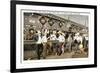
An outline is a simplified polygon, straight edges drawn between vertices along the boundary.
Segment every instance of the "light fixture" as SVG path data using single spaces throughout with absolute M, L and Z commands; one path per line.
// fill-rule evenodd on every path
M 59 22 L 59 27 L 61 28 L 63 26 L 63 22 Z
M 54 20 L 53 19 L 49 19 L 48 22 L 51 27 L 54 23 Z
M 42 25 L 44 25 L 47 21 L 45 17 L 43 15 L 39 20 Z

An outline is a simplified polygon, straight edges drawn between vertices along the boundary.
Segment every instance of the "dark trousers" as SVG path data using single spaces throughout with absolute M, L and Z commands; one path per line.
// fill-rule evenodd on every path
M 42 53 L 43 59 L 45 59 L 47 54 L 47 43 L 43 43 L 43 52 Z
M 57 50 L 57 44 L 56 43 L 52 43 L 52 49 L 54 56 L 56 54 Z
M 43 49 L 43 45 L 41 44 L 37 44 L 36 53 L 37 51 L 37 58 L 40 59 Z
M 68 42 L 68 49 L 70 53 L 72 50 L 72 42 Z
M 60 56 L 62 52 L 62 43 L 59 43 L 58 46 L 57 51 L 57 55 L 59 55 Z

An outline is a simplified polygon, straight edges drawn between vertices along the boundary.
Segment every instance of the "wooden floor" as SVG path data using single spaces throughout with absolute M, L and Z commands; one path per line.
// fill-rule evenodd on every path
M 87 52 L 83 53 L 77 52 L 71 51 L 73 52 L 66 52 L 63 54 L 62 54 L 59 56 L 55 54 L 56 55 L 50 55 L 45 58 L 47 59 L 63 59 L 67 58 L 65 59 L 70 58 L 87 58 L 88 56 Z M 36 59 L 38 58 L 34 57 L 34 53 L 36 52 L 30 51 L 26 53 L 28 56 L 29 57 L 24 60 L 38 60 Z M 41 59 L 43 59 L 42 56 Z

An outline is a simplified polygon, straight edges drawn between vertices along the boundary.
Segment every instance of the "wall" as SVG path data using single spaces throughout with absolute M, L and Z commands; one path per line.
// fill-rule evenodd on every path
M 10 0 L 1 0 L 0 3 L 0 73 L 9 73 L 10 67 Z M 99 73 L 100 71 L 100 57 L 99 57 L 100 55 L 99 50 L 100 52 L 100 47 L 99 42 L 100 44 L 100 40 L 99 36 L 100 38 L 100 32 L 99 34 L 100 28 L 99 29 L 100 25 L 100 19 L 99 21 L 100 17 L 100 1 L 98 0 L 33 0 L 36 1 L 41 1 L 50 2 L 65 3 L 80 4 L 87 4 L 94 5 L 98 5 L 98 14 L 99 12 L 98 17 L 98 66 L 97 68 L 93 68 L 79 69 L 64 70 L 53 71 L 49 71 L 35 72 L 38 73 L 52 73 L 50 72 L 55 73 L 55 72 L 58 73 L 56 72 L 61 73 L 75 73 L 73 72 L 80 73 Z

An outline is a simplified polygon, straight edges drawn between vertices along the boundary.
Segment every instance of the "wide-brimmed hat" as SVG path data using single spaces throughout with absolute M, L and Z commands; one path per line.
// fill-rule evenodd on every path
M 65 36 L 65 33 L 62 32 L 61 34 L 64 36 Z
M 63 32 L 59 31 L 58 31 L 59 34 Z

